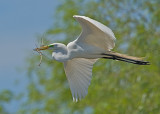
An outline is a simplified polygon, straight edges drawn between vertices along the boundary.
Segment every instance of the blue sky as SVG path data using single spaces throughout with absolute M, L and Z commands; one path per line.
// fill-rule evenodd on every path
M 0 92 L 4 90 L 4 89 L 8 89 L 14 92 L 14 94 L 17 94 L 23 91 L 25 91 L 25 88 L 28 82 L 27 81 L 26 75 L 25 71 L 23 67 L 24 67 L 26 63 L 25 59 L 31 52 L 34 47 L 35 49 L 36 38 L 37 34 L 42 34 L 53 25 L 54 15 L 53 15 L 55 10 L 59 3 L 58 0 L 0 0 L 0 53 L 1 51 L 0 58 Z M 13 102 L 14 106 L 9 106 L 9 110 L 14 111 L 18 108 L 18 104 L 17 104 Z M 22 69 L 21 72 L 16 69 Z M 16 85 L 15 82 L 19 82 Z

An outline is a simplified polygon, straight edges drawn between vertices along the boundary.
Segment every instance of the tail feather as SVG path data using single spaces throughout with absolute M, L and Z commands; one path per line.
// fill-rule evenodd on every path
M 127 56 L 129 55 L 122 54 L 115 52 L 110 51 L 109 53 L 108 53 L 101 54 L 105 56 L 101 58 L 110 59 L 117 60 L 126 62 L 140 65 L 149 65 L 150 63 L 146 61 L 141 60 L 144 58 L 139 57 Z

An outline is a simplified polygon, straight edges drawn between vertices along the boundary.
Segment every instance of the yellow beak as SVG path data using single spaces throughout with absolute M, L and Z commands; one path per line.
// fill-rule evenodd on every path
M 43 46 L 39 48 L 35 48 L 34 51 L 36 51 L 45 50 L 49 48 L 49 46 Z

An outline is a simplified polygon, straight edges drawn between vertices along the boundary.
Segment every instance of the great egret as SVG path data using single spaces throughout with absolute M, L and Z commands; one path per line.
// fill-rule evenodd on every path
M 73 101 L 77 101 L 83 98 L 87 95 L 88 91 L 88 87 L 90 84 L 91 79 L 92 75 L 92 69 L 93 65 L 99 58 L 103 58 L 116 60 L 123 61 L 135 64 L 142 65 L 148 65 L 149 63 L 150 62 L 143 61 L 141 58 L 137 57 L 130 56 L 110 51 L 114 48 L 116 39 L 114 34 L 111 29 L 97 21 L 85 16 L 74 15 L 73 17 L 79 22 L 83 30 L 82 31 L 79 37 L 75 40 L 69 43 L 68 44 L 67 46 L 61 43 L 54 43 L 49 45 L 34 49 L 36 51 L 44 50 L 49 49 L 53 49 L 53 51 L 52 55 L 53 59 L 63 63 L 64 64 L 64 68 L 70 87 L 73 99 Z

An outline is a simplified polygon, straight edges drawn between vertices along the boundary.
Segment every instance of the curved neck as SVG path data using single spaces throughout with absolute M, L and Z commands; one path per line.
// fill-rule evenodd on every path
M 69 60 L 69 56 L 67 47 L 63 44 L 58 44 L 57 47 L 56 45 L 52 54 L 53 59 L 54 59 L 60 62 L 64 62 L 68 60 Z

